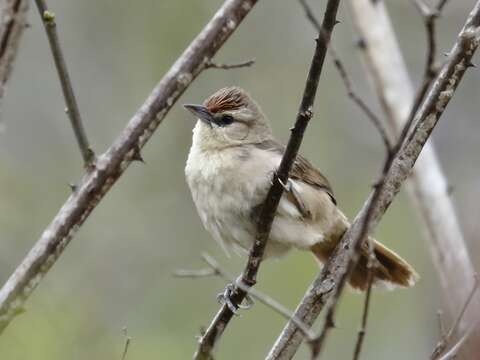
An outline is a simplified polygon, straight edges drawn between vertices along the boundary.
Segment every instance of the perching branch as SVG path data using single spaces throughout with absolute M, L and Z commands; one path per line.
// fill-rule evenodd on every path
M 310 328 L 300 320 L 296 318 L 292 312 L 273 298 L 259 291 L 253 287 L 249 287 L 240 282 L 236 285 L 248 293 L 247 297 L 252 297 L 279 314 L 288 320 L 292 320 L 295 324 L 302 332 L 310 348 L 313 360 L 316 358 L 317 350 L 320 339 L 320 334 L 316 335 Z M 202 256 L 203 260 L 210 266 L 209 268 L 194 270 L 181 269 L 174 271 L 173 275 L 176 277 L 198 279 L 213 276 L 219 276 L 232 283 L 237 280 L 230 274 L 221 268 L 219 264 L 209 255 L 204 253 Z M 253 300 L 248 300 L 253 304 Z
M 354 262 L 357 242 L 361 241 L 361 229 L 377 191 L 379 195 L 378 201 L 374 204 L 370 220 L 368 224 L 368 234 L 374 229 L 392 202 L 399 191 L 401 186 L 410 173 L 421 151 L 447 105 L 455 92 L 480 41 L 480 0 L 473 9 L 452 50 L 445 64 L 435 79 L 429 91 L 415 117 L 414 126 L 410 135 L 393 159 L 383 181 L 384 185 L 376 188 L 369 197 L 338 245 L 334 253 L 310 287 L 295 312 L 296 317 L 309 325 L 313 323 L 328 300 L 336 298 L 341 291 L 348 272 Z M 291 359 L 297 350 L 302 340 L 302 335 L 293 323 L 289 322 L 284 329 L 266 359 Z
M 313 106 L 321 73 L 331 34 L 336 23 L 336 15 L 340 0 L 328 0 L 322 26 L 324 36 L 319 35 L 316 41 L 315 51 L 307 78 L 302 100 L 292 132 L 278 170 L 273 176 L 272 183 L 261 209 L 257 221 L 256 237 L 244 270 L 239 280 L 244 286 L 251 287 L 256 283 L 256 276 L 263 257 L 264 251 L 270 232 L 273 220 L 284 189 L 283 184 L 287 183 L 290 170 L 296 158 L 305 130 L 312 115 Z M 210 359 L 212 351 L 234 314 L 225 303 L 218 312 L 205 332 L 200 339 L 199 346 L 194 358 L 198 360 Z M 233 304 L 241 304 L 248 292 L 235 285 L 230 297 Z
M 258 0 L 227 0 L 167 72 L 109 149 L 97 158 L 92 169 L 84 175 L 74 191 L 42 234 L 40 238 L 11 276 L 0 290 L 0 334 L 22 309 L 24 303 L 59 257 L 78 229 L 134 159 L 138 157 L 140 150 L 148 141 L 173 105 L 192 82 L 205 68 L 205 62 L 210 60 L 239 25 Z
M 55 14 L 48 9 L 45 0 L 35 0 L 38 9 L 47 34 L 49 42 L 65 100 L 66 106 L 65 110 L 70 119 L 71 124 L 79 147 L 83 158 L 85 168 L 92 166 L 95 158 L 95 155 L 89 144 L 83 124 L 71 81 L 63 53 L 60 44 L 57 31 L 57 26 L 55 20 Z
M 16 57 L 18 46 L 23 32 L 27 25 L 28 0 L 5 0 L 3 3 L 0 16 L 0 100 L 4 98 L 6 84 L 9 79 L 12 69 L 12 65 Z
M 473 285 L 471 274 L 475 272 L 449 191 L 448 183 L 435 152 L 434 145 L 431 140 L 425 145 L 421 159 L 413 171 L 407 184 L 409 198 L 424 226 L 426 238 L 446 301 L 446 317 L 452 319 L 457 315 L 461 305 L 467 297 Z M 399 135 L 402 128 L 415 107 L 414 102 L 415 92 L 385 6 L 384 2 L 373 3 L 368 0 L 351 0 L 349 4 L 354 25 L 365 46 L 359 48 L 366 68 L 366 73 L 371 79 L 382 107 L 389 121 L 387 125 L 391 133 Z M 466 316 L 460 325 L 462 332 L 469 328 L 468 324 L 474 316 L 474 309 L 480 308 L 480 298 L 477 294 L 473 300 L 469 312 L 472 316 Z M 435 8 L 440 14 L 447 1 L 440 0 Z M 465 349 L 469 352 L 470 345 Z M 472 358 L 477 353 L 471 353 Z M 474 338 L 478 337 L 477 330 Z

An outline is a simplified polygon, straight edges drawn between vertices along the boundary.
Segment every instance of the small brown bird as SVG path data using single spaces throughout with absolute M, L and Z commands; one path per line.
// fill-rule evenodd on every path
M 203 105 L 183 105 L 199 119 L 193 131 L 193 139 L 185 170 L 187 182 L 200 217 L 205 227 L 227 252 L 231 247 L 248 251 L 253 243 L 256 228 L 254 218 L 268 191 L 273 172 L 278 168 L 285 148 L 275 140 L 267 119 L 256 102 L 243 90 L 237 87 L 228 87 L 218 91 L 206 99 Z M 294 163 L 274 220 L 264 257 L 281 256 L 293 247 L 310 251 L 322 264 L 330 257 L 335 247 L 350 224 L 345 216 L 338 207 L 329 182 L 309 161 L 299 155 Z M 413 286 L 418 277 L 413 268 L 399 256 L 373 239 L 375 254 L 379 263 L 375 270 L 373 282 L 374 286 L 382 285 L 388 288 Z M 365 290 L 367 286 L 367 275 L 368 251 L 366 247 L 362 250 L 360 259 L 349 280 L 350 285 L 356 289 Z

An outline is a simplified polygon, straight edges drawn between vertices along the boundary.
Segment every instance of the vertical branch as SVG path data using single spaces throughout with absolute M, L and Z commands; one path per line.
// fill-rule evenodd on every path
M 6 0 L 2 2 L 0 18 L 0 100 L 3 98 L 5 91 L 6 84 L 12 71 L 12 65 L 15 59 L 17 52 L 20 39 L 23 32 L 28 23 L 26 19 L 28 8 L 28 0 Z
M 94 153 L 89 144 L 83 124 L 71 81 L 63 53 L 60 44 L 57 31 L 57 26 L 55 20 L 55 14 L 48 10 L 45 0 L 35 0 L 38 9 L 47 34 L 52 53 L 59 78 L 66 105 L 66 112 L 69 117 L 76 139 L 82 155 L 85 167 L 92 166 L 95 157 Z
M 322 30 L 317 37 L 315 50 L 308 74 L 302 99 L 295 123 L 284 154 L 279 167 L 273 178 L 272 183 L 261 209 L 257 222 L 257 228 L 256 237 L 244 270 L 240 278 L 240 282 L 248 287 L 255 286 L 258 269 L 263 257 L 264 251 L 270 232 L 273 220 L 284 189 L 283 184 L 287 183 L 290 170 L 296 157 L 309 121 L 313 115 L 312 110 L 325 57 L 333 28 L 337 22 L 336 16 L 340 0 L 328 0 L 322 25 Z M 207 329 L 200 339 L 198 350 L 193 357 L 198 360 L 206 360 L 211 358 L 211 353 L 234 314 L 227 304 L 223 304 Z M 238 307 L 246 296 L 247 292 L 244 287 L 235 286 L 230 296 L 231 302 Z
M 417 211 L 424 226 L 426 238 L 447 304 L 447 312 L 450 318 L 454 318 L 473 285 L 472 274 L 474 270 L 453 204 L 448 193 L 448 184 L 437 157 L 433 143 L 429 141 L 424 148 L 422 157 L 413 171 L 407 186 L 408 194 L 412 205 Z M 350 0 L 350 5 L 353 22 L 365 46 L 361 47 L 361 54 L 369 76 L 375 89 L 380 102 L 386 114 L 390 114 L 388 125 L 390 131 L 398 135 L 402 126 L 411 115 L 412 109 L 418 108 L 416 99 L 420 98 L 424 88 L 429 86 L 422 85 L 422 88 L 415 97 L 413 86 L 387 12 L 383 2 L 374 3 L 368 0 Z M 434 31 L 427 31 L 429 41 L 427 41 L 427 58 L 425 68 L 426 79 L 430 68 L 434 65 Z M 480 308 L 480 296 L 474 296 L 472 309 Z M 473 316 L 466 316 L 460 326 L 465 330 Z M 446 2 L 440 0 L 433 13 L 440 13 Z M 424 18 L 426 26 L 429 20 Z

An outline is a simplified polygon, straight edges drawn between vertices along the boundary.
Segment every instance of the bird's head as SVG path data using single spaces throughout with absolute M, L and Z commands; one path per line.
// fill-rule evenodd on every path
M 199 120 L 194 130 L 194 142 L 199 142 L 195 144 L 205 149 L 220 149 L 234 146 L 258 143 L 270 138 L 272 135 L 268 122 L 257 103 L 242 89 L 238 87 L 227 87 L 219 90 L 207 98 L 202 105 L 184 105 L 184 107 L 195 115 Z

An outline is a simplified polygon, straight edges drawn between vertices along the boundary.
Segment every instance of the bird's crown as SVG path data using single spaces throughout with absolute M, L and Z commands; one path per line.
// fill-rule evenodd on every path
M 212 113 L 217 113 L 226 111 L 237 110 L 243 107 L 248 107 L 248 96 L 244 90 L 238 87 L 232 86 L 234 87 L 226 87 L 219 90 L 207 98 L 204 102 L 204 106 Z

